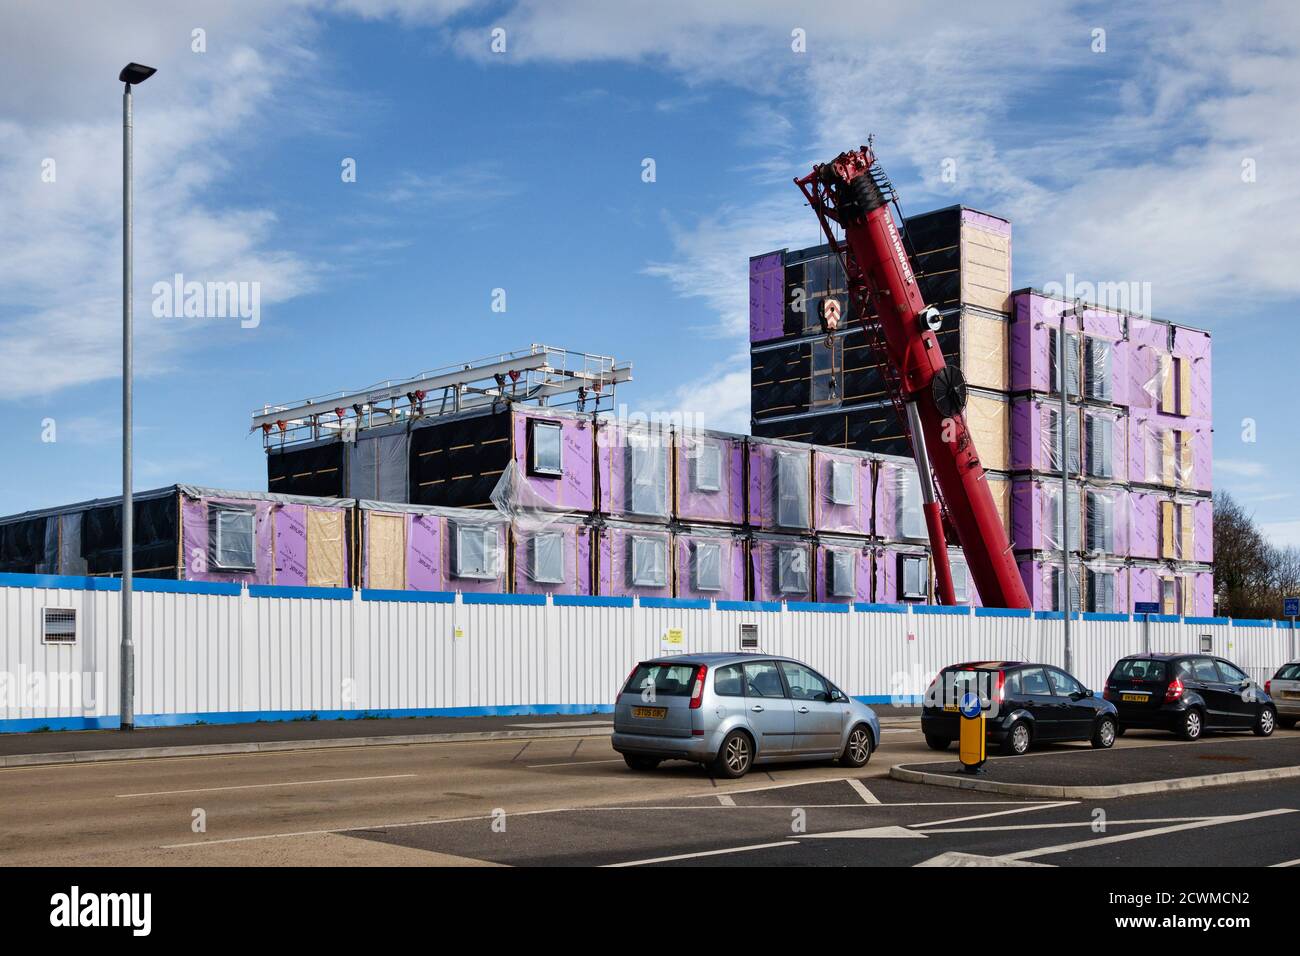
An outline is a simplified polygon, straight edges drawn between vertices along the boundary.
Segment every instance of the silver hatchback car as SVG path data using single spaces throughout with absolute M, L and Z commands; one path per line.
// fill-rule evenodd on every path
M 838 758 L 845 765 L 858 768 L 866 763 L 880 739 L 879 721 L 871 708 L 848 697 L 830 681 L 799 661 L 770 655 L 719 653 L 674 656 L 641 662 L 635 666 L 616 699 L 612 744 L 633 770 L 652 770 L 665 759 L 680 759 L 710 765 L 718 776 L 741 777 L 756 763 Z

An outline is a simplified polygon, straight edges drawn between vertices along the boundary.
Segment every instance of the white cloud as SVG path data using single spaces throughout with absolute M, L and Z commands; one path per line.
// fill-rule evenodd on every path
M 1214 465 L 1215 471 L 1244 478 L 1258 478 L 1266 476 L 1268 472 L 1268 468 L 1263 462 L 1234 459 L 1216 459 Z
M 1300 518 L 1280 521 L 1262 523 L 1261 528 L 1264 535 L 1275 545 L 1284 547 L 1293 546 L 1300 547 Z
M 728 361 L 715 365 L 701 378 L 676 387 L 672 392 L 644 403 L 649 415 L 695 427 L 738 433 L 748 433 L 750 428 L 750 397 L 751 387 L 748 353 L 743 351 L 736 354 Z

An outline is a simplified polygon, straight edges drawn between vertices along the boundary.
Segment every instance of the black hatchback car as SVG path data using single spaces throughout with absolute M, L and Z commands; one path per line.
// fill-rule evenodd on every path
M 1091 741 L 1096 748 L 1112 747 L 1118 728 L 1115 705 L 1096 696 L 1074 677 L 1055 666 L 1021 662 L 998 661 L 957 664 L 944 669 L 931 684 L 922 707 L 921 727 L 929 748 L 945 751 L 960 734 L 959 700 L 968 689 L 979 694 L 988 711 L 986 729 L 988 741 L 1008 754 L 1022 755 L 1039 742 Z
M 1165 654 L 1130 655 L 1117 662 L 1107 680 L 1104 695 L 1118 709 L 1120 734 L 1131 727 L 1167 730 L 1193 741 L 1209 730 L 1253 730 L 1257 735 L 1268 736 L 1273 733 L 1277 720 L 1276 707 L 1268 693 L 1239 668 L 1227 660 L 1207 654 Z

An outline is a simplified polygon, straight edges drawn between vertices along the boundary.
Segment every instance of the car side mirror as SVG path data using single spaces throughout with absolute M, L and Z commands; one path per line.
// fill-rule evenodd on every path
M 829 702 L 842 702 L 848 699 L 846 697 L 840 690 L 832 690 L 823 695 L 823 698 Z
M 1078 701 L 1090 696 L 1091 696 L 1091 692 L 1084 690 L 1076 690 L 1070 694 L 1071 700 Z

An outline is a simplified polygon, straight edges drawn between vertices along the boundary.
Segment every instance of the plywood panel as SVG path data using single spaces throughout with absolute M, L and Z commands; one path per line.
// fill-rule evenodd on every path
M 969 385 L 1003 391 L 1007 391 L 1009 375 L 1008 366 L 1007 322 L 996 318 L 968 311 L 962 313 L 960 318 L 962 337 L 961 350 L 962 370 Z
M 965 413 L 966 421 L 984 468 L 1002 471 L 1009 468 L 1009 456 L 1008 423 L 1010 403 L 996 398 L 970 393 Z
M 369 512 L 367 522 L 367 552 L 368 566 L 367 587 L 375 589 L 401 590 L 405 588 L 405 520 L 403 516 Z
M 344 539 L 344 513 L 338 510 L 310 508 L 308 512 L 307 533 L 308 568 L 308 587 L 346 587 L 343 551 Z
M 1010 239 L 966 224 L 962 228 L 961 302 L 1005 313 L 1010 308 L 1011 274 Z

